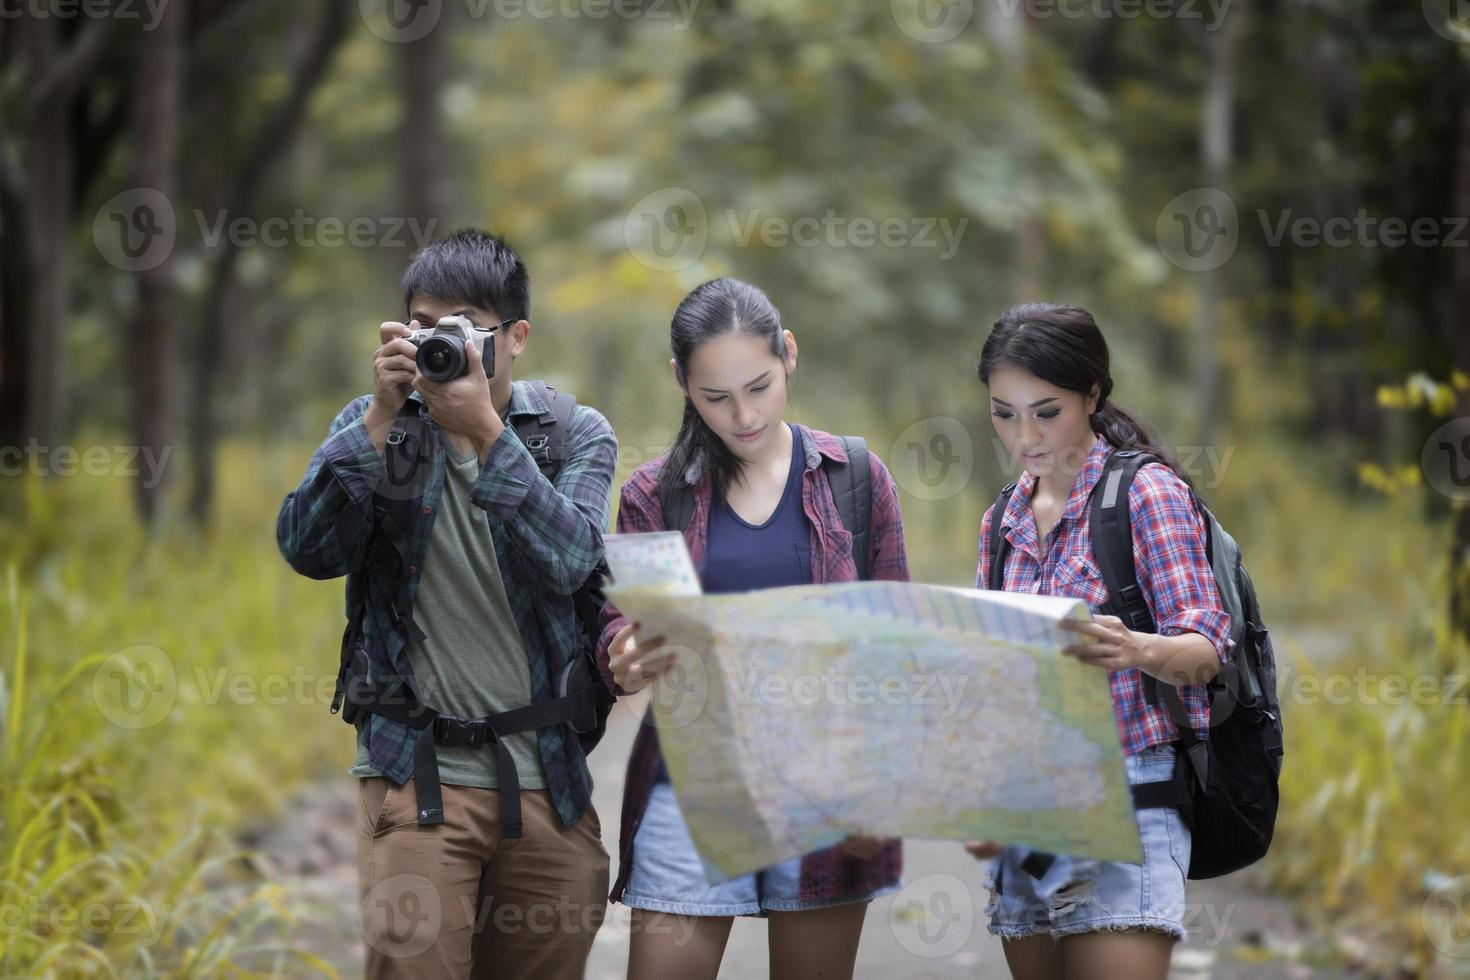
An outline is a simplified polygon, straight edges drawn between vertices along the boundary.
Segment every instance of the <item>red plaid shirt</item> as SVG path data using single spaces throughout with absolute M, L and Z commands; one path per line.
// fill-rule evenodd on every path
M 1204 548 L 1205 520 L 1187 484 L 1162 464 L 1147 464 L 1136 473 L 1128 497 L 1136 571 L 1141 589 L 1159 634 L 1173 636 L 1190 630 L 1208 638 L 1224 661 L 1230 656 L 1230 617 L 1224 610 Z M 1002 528 L 1012 546 L 1002 580 L 1004 591 L 1066 596 L 1084 600 L 1095 613 L 1109 602 L 1109 592 L 1095 558 L 1090 534 L 1088 498 L 1113 447 L 1099 435 L 1073 486 L 1064 511 L 1043 552 L 1030 503 L 1037 479 L 1028 472 L 1021 476 L 1002 517 Z M 1164 706 L 1145 703 L 1141 672 L 1135 668 L 1108 673 L 1121 744 L 1129 756 L 1176 739 L 1177 729 Z M 1208 735 L 1209 710 L 1204 684 L 1180 687 L 1181 698 L 1200 738 Z M 981 522 L 977 588 L 986 588 L 989 580 L 991 505 Z
M 858 579 L 852 553 L 852 535 L 843 525 L 822 466 L 823 457 L 846 463 L 848 457 L 836 437 L 797 425 L 807 450 L 802 489 L 803 509 L 812 528 L 811 571 L 813 583 L 848 582 Z M 869 860 L 850 859 L 834 846 L 802 857 L 799 896 L 802 900 L 836 898 L 897 884 L 901 871 L 901 845 L 894 841 Z M 869 578 L 908 581 L 901 515 L 895 483 L 880 458 L 870 452 L 871 496 Z M 619 901 L 632 867 L 633 841 L 654 788 L 659 759 L 657 729 L 645 723 L 636 738 L 627 770 L 620 834 L 620 864 L 609 900 Z M 619 533 L 664 531 L 657 482 L 665 457 L 639 467 L 622 487 L 616 525 Z M 694 486 L 694 508 L 684 537 L 696 568 L 705 562 L 712 483 L 706 477 Z M 613 682 L 607 650 L 615 633 L 628 622 L 611 602 L 604 606 L 598 656 L 608 686 L 620 695 L 627 694 Z M 792 746 L 792 752 L 804 751 L 803 746 Z

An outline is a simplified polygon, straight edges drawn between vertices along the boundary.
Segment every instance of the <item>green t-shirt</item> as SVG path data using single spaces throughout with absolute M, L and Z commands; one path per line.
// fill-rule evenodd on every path
M 471 502 L 471 491 L 481 467 L 476 455 L 458 456 L 446 440 L 442 444 L 447 455 L 444 490 L 431 533 L 414 602 L 413 616 L 427 636 L 423 642 L 410 642 L 406 652 L 425 703 L 445 714 L 474 719 L 530 703 L 530 677 L 524 644 L 508 602 L 486 513 Z M 441 783 L 499 788 L 497 753 L 493 743 L 477 746 L 437 746 Z M 546 783 L 536 744 L 535 731 L 511 735 L 506 739 L 522 789 L 545 789 Z M 355 776 L 383 775 L 371 766 L 367 749 L 359 738 L 356 760 L 347 772 Z

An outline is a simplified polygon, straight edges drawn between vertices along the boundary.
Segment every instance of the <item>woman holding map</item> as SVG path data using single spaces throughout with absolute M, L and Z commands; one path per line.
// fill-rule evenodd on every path
M 797 367 L 797 341 L 763 291 L 735 279 L 716 279 L 694 289 L 677 307 L 671 323 L 672 373 L 685 398 L 682 425 L 668 454 L 638 468 L 622 488 L 617 523 L 619 533 L 681 530 L 707 594 L 854 580 L 864 564 L 869 579 L 908 580 L 896 485 L 881 461 L 858 443 L 785 421 L 789 378 Z M 900 841 L 861 837 L 716 884 L 709 884 L 667 774 L 654 726 L 644 725 L 638 735 L 628 768 L 621 833 L 621 864 L 610 898 L 633 907 L 628 976 L 637 980 L 715 978 L 735 915 L 767 916 L 772 978 L 851 977 L 868 901 L 897 889 L 901 863 Z M 640 690 L 673 665 L 673 654 L 607 604 L 598 655 L 620 695 Z M 864 484 L 872 502 L 867 528 L 846 526 L 832 485 Z
M 977 371 L 988 392 L 994 427 L 1009 456 L 1025 469 L 1004 501 L 999 523 L 1004 546 L 992 578 L 992 506 L 981 523 L 977 587 L 1082 598 L 1094 612 L 1093 623 L 1073 623 L 1080 635 L 1062 652 L 1107 672 L 1130 784 L 1165 782 L 1173 777 L 1178 730 L 1164 703 L 1149 703 L 1146 676 L 1176 687 L 1189 723 L 1200 739 L 1208 736 L 1209 706 L 1204 686 L 1231 653 L 1230 623 L 1206 557 L 1203 518 L 1187 479 L 1145 426 L 1109 400 L 1113 387 L 1107 343 L 1089 312 L 1076 307 L 1031 303 L 1010 308 L 999 318 L 984 345 Z M 991 858 L 989 930 L 1000 937 L 1014 978 L 1166 978 L 1174 942 L 1184 937 L 1185 889 L 1192 839 L 1176 808 L 1136 810 L 1145 859 L 1143 865 L 1034 855 L 1022 848 L 977 841 L 966 846 L 978 858 Z M 1135 632 L 1114 616 L 1097 614 L 1110 600 L 1094 551 L 1088 499 L 1111 453 L 1138 449 L 1164 460 L 1141 467 L 1126 492 L 1137 580 L 1157 632 Z

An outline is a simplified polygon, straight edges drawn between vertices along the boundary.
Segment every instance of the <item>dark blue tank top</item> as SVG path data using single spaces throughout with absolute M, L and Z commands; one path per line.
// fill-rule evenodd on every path
M 718 492 L 712 499 L 708 527 L 706 560 L 700 574 L 703 591 L 708 594 L 737 592 L 811 583 L 810 523 L 806 518 L 802 497 L 805 452 L 800 432 L 793 427 L 792 461 L 783 495 L 772 515 L 762 525 L 753 525 L 741 519 Z M 669 781 L 667 770 L 660 750 L 654 778 L 655 784 Z
M 703 591 L 708 594 L 728 593 L 811 583 L 811 527 L 803 509 L 802 492 L 805 453 L 800 432 L 792 427 L 792 457 L 784 492 L 773 513 L 763 524 L 753 525 L 740 518 L 719 493 L 712 498 L 708 528 L 707 555 L 702 578 Z

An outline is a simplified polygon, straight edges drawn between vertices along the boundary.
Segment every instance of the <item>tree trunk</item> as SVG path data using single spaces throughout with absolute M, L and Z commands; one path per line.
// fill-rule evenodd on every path
M 22 344 L 25 353 L 21 437 L 42 447 L 54 447 L 59 436 L 62 387 L 60 343 L 69 315 L 68 289 L 70 265 L 67 242 L 72 225 L 71 171 L 74 163 L 66 130 L 68 91 L 34 94 L 29 103 L 22 152 L 24 172 L 27 176 L 22 226 L 26 290 L 30 290 L 29 320 L 14 326 L 31 334 Z M 55 18 L 38 18 L 26 22 L 31 71 L 43 73 L 56 69 L 63 56 Z
M 1459 638 L 1470 641 L 1470 506 L 1462 503 L 1456 507 L 1451 547 L 1451 577 L 1450 616 L 1451 628 Z M 1470 376 L 1470 326 L 1464 319 L 1470 316 L 1470 248 L 1454 249 L 1453 270 L 1453 302 L 1449 304 L 1448 335 L 1451 339 L 1453 366 L 1464 375 Z M 1452 195 L 1455 215 L 1470 216 L 1470 93 L 1470 62 L 1461 59 L 1460 70 L 1462 96 L 1454 173 L 1456 182 Z M 1470 390 L 1460 390 L 1455 413 L 1458 418 L 1470 418 Z
M 172 254 L 167 254 L 156 266 L 137 271 L 138 299 L 129 347 L 136 446 L 145 459 L 166 460 L 177 427 L 174 388 L 178 364 L 180 301 Z M 132 137 L 133 187 L 155 189 L 169 202 L 177 201 L 176 155 L 183 48 L 182 43 L 186 4 L 183 0 L 173 0 L 162 8 L 156 29 L 143 35 L 136 69 L 131 119 Z M 157 527 L 164 506 L 168 468 L 157 471 L 151 466 L 140 466 L 134 493 L 139 517 L 150 530 Z
M 399 201 L 403 218 L 418 222 L 417 228 L 429 228 L 444 216 L 448 202 L 448 156 L 440 105 L 448 69 L 444 40 L 449 28 L 442 21 L 420 39 L 398 45 L 398 62 L 404 99 L 399 141 Z
M 228 388 L 224 366 L 226 340 L 234 326 L 236 307 L 230 302 L 240 253 L 230 236 L 223 236 L 217 247 L 200 316 L 199 355 L 191 389 L 190 416 L 191 481 L 188 508 L 189 519 L 200 527 L 207 523 L 212 511 L 219 430 L 218 404 L 220 391 Z M 295 137 L 312 93 L 323 79 L 347 30 L 350 0 L 324 0 L 315 34 L 294 67 L 291 84 L 284 99 L 274 108 L 252 140 L 223 206 L 231 216 L 251 214 L 255 209 L 269 169 L 280 161 Z
M 1235 41 L 1241 4 L 1237 5 L 1214 29 L 1204 32 L 1202 43 L 1206 54 L 1207 70 L 1200 125 L 1201 156 L 1203 185 L 1228 193 L 1233 150 Z M 1223 404 L 1219 355 L 1219 314 L 1221 269 L 1209 269 L 1199 273 L 1196 321 L 1196 394 L 1199 410 L 1196 432 L 1196 446 L 1212 446 Z

